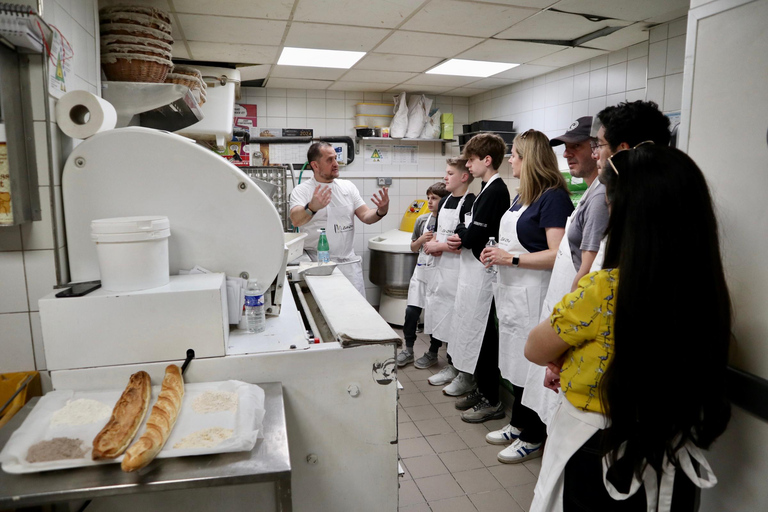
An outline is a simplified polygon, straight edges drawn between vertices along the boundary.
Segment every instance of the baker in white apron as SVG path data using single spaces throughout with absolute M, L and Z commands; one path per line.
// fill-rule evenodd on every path
M 495 280 L 495 274 L 487 273 L 483 264 L 476 259 L 471 249 L 463 248 L 461 250 L 456 299 L 453 312 L 453 318 L 450 338 L 443 341 L 448 341 L 448 352 L 451 356 L 455 367 L 459 370 L 470 374 L 474 373 L 486 328 L 493 298 L 492 284 Z M 464 224 L 471 226 L 474 211 L 480 197 L 493 181 L 500 178 L 498 174 L 494 174 L 488 181 L 475 199 L 471 212 L 465 215 Z
M 572 456 L 597 432 L 604 429 L 609 425 L 608 420 L 604 415 L 576 408 L 566 398 L 559 405 L 551 421 L 546 449 L 543 454 L 542 467 L 535 488 L 535 495 L 529 512 L 561 512 L 563 508 L 564 473 L 566 465 Z M 629 491 L 625 494 L 621 493 L 607 480 L 606 475 L 609 468 L 609 455 L 603 459 L 603 482 L 612 499 L 621 500 L 626 499 L 638 492 L 639 486 L 643 483 L 649 512 L 670 512 L 676 468 L 665 455 L 662 467 L 663 473 L 660 486 L 656 472 L 649 464 L 645 469 L 642 482 L 634 476 Z M 711 488 L 716 484 L 717 480 L 701 450 L 688 440 L 676 454 L 680 468 L 698 488 Z M 705 477 L 699 477 L 690 459 L 695 459 L 704 470 Z M 619 459 L 623 452 L 619 450 Z
M 427 271 L 429 276 L 427 281 L 424 332 L 431 335 L 437 340 L 449 342 L 452 328 L 452 316 L 456 300 L 459 277 L 460 254 L 445 251 L 439 256 L 435 258 L 435 265 Z M 460 213 L 466 197 L 466 193 L 461 199 L 455 209 L 445 209 L 446 199 L 439 212 L 435 237 L 435 241 L 443 243 L 453 234 L 460 220 Z
M 427 282 L 428 272 L 434 265 L 435 257 L 425 253 L 422 248 L 418 254 L 416 267 L 414 269 L 409 285 L 407 300 L 407 305 L 421 308 L 425 308 L 426 302 Z M 427 230 L 432 218 L 432 213 L 429 214 L 425 222 L 423 223 L 421 232 L 418 236 L 423 236 Z
M 354 207 L 351 203 L 347 205 L 326 207 L 328 214 L 326 232 L 331 260 L 338 263 L 353 261 L 357 262 L 337 267 L 349 280 L 358 291 L 365 297 L 365 287 L 363 277 L 362 263 L 354 251 Z
M 495 299 L 499 324 L 499 365 L 502 377 L 521 387 L 525 386 L 530 367 L 534 366 L 524 357 L 524 349 L 530 330 L 538 324 L 542 305 L 552 272 L 547 270 L 537 270 L 498 265 L 498 281 L 493 286 L 493 294 Z M 499 248 L 511 254 L 525 254 L 529 252 L 519 240 L 517 232 L 517 222 L 529 206 L 523 205 L 518 211 L 510 210 L 502 217 L 499 232 Z

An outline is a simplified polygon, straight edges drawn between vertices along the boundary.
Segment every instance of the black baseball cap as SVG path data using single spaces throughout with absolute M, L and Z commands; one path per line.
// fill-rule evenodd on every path
M 585 116 L 579 118 L 571 124 L 565 134 L 551 139 L 550 144 L 552 147 L 567 143 L 578 143 L 591 138 L 592 116 Z

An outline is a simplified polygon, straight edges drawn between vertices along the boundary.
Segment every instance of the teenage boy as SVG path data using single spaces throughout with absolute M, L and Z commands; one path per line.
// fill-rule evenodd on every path
M 447 241 L 471 209 L 475 196 L 466 192 L 473 178 L 466 167 L 466 161 L 458 158 L 447 159 L 445 188 L 451 194 L 440 201 L 436 237 L 424 246 L 425 253 L 434 257 L 435 265 L 428 271 L 425 318 L 425 332 L 431 335 L 430 349 L 414 363 L 417 368 L 428 368 L 437 363 L 437 354 L 443 340 L 448 340 L 451 334 L 453 309 L 456 297 L 460 259 L 460 250 L 449 248 Z M 448 355 L 448 365 L 427 380 L 432 385 L 446 385 L 457 376 L 458 372 L 452 364 L 451 357 Z
M 397 367 L 402 367 L 414 361 L 413 349 L 415 342 L 417 325 L 426 301 L 426 292 L 428 272 L 430 267 L 434 266 L 434 256 L 427 255 L 423 248 L 426 243 L 432 240 L 436 229 L 438 208 L 441 199 L 448 194 L 445 184 L 441 182 L 437 182 L 429 187 L 426 192 L 429 213 L 421 215 L 416 219 L 410 245 L 410 251 L 419 254 L 409 285 L 407 305 L 403 327 L 403 332 L 406 346 L 397 356 Z M 418 368 L 428 368 L 431 364 L 424 366 L 423 356 L 414 364 Z
M 496 314 L 492 290 L 495 274 L 488 273 L 479 258 L 490 237 L 498 238 L 500 220 L 510 206 L 510 195 L 507 187 L 498 174 L 498 169 L 504 158 L 506 146 L 502 138 L 492 133 L 483 133 L 475 136 L 466 144 L 463 155 L 467 160 L 467 166 L 474 178 L 482 180 L 482 187 L 474 202 L 470 215 L 465 216 L 465 222 L 457 227 L 455 234 L 448 238 L 450 248 L 461 248 L 459 279 L 452 334 L 448 347 L 454 366 L 461 372 L 443 391 L 446 395 L 459 396 L 478 388 L 476 392 L 456 402 L 457 409 L 467 411 L 461 415 L 464 421 L 476 423 L 504 417 L 504 407 L 499 398 L 498 333 L 495 321 Z

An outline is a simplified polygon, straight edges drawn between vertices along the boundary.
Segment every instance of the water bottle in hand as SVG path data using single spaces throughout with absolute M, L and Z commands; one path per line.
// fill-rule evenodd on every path
M 486 268 L 486 273 L 493 274 L 497 274 L 498 270 L 496 265 L 492 265 L 492 266 Z M 498 245 L 495 239 L 495 237 L 489 237 L 488 244 L 487 242 L 486 247 L 494 247 Z
M 317 248 L 317 252 L 318 262 L 321 264 L 330 263 L 329 246 L 326 233 L 324 227 L 321 231 L 319 239 Z
M 248 333 L 259 333 L 265 331 L 265 310 L 263 293 L 260 289 L 257 280 L 249 280 L 245 294 L 245 316 Z

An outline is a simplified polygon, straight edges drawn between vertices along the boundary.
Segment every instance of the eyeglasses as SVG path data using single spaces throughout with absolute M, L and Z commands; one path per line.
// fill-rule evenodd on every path
M 615 165 L 612 161 L 612 158 L 623 151 L 625 150 L 620 150 L 610 157 L 607 160 L 613 170 L 616 174 L 618 177 L 619 173 L 619 172 Z M 632 148 L 631 149 L 633 150 L 639 148 L 639 147 L 644 145 L 649 144 L 653 145 L 655 143 L 651 140 L 647 140 L 638 144 Z
M 590 145 L 592 152 L 593 152 L 597 151 L 601 147 L 609 145 L 608 143 L 600 144 L 596 141 L 590 141 Z

